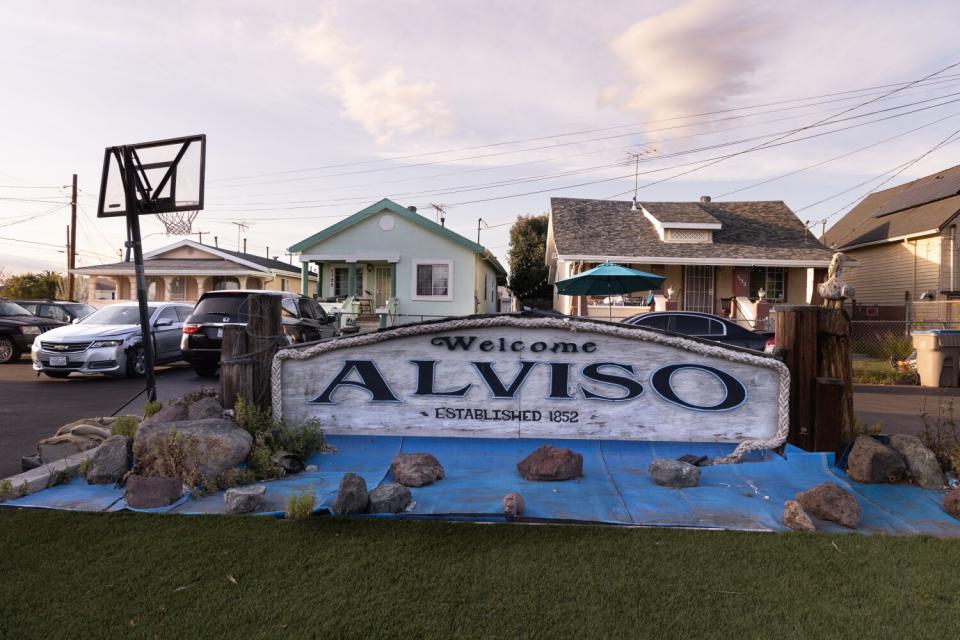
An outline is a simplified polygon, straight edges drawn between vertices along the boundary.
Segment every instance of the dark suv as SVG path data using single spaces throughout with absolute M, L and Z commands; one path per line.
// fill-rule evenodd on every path
M 227 290 L 208 292 L 202 295 L 184 324 L 181 349 L 184 358 L 200 376 L 211 377 L 216 375 L 220 361 L 224 325 L 247 325 L 248 300 L 251 295 L 258 294 L 279 296 L 281 300 L 283 331 L 291 343 L 302 343 L 332 337 L 337 333 L 333 316 L 329 316 L 315 301 L 305 296 L 289 292 L 250 290 Z
M 88 304 L 69 301 L 49 300 L 15 300 L 15 302 L 34 315 L 41 317 L 49 318 L 63 322 L 70 323 L 93 313 L 96 309 Z
M 28 310 L 13 302 L 6 300 L 0 300 L 0 364 L 11 362 L 19 359 L 22 353 L 29 352 L 36 337 L 49 330 L 67 324 L 55 320 L 34 316 Z

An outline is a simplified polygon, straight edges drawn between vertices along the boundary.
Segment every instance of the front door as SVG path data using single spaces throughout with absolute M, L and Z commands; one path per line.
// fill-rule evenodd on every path
M 683 310 L 707 313 L 714 313 L 714 266 L 685 266 L 684 271 Z
M 392 282 L 390 266 L 376 266 L 374 273 L 374 304 L 375 308 L 380 308 L 385 306 L 387 300 L 391 294 Z

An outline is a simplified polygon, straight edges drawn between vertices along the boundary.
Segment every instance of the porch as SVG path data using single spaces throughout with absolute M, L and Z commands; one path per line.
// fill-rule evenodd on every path
M 397 270 L 398 256 L 351 260 L 345 257 L 318 259 L 308 256 L 301 256 L 301 294 L 310 295 L 312 278 L 317 301 L 329 312 L 341 314 L 340 328 L 358 327 L 393 326 L 396 322 L 399 304 L 397 293 Z
M 208 276 L 153 274 L 146 275 L 148 301 L 158 301 L 195 302 L 206 291 L 238 289 L 264 289 L 266 278 L 239 273 L 235 275 L 224 275 Z M 98 307 L 115 303 L 136 301 L 136 275 L 100 275 L 88 274 L 87 287 L 87 302 Z

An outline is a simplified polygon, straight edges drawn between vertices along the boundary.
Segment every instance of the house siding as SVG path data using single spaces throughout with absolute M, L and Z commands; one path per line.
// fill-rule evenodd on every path
M 895 242 L 845 251 L 856 262 L 849 265 L 845 273 L 847 282 L 855 288 L 855 298 L 858 303 L 874 305 L 903 305 L 906 292 L 913 301 L 926 291 L 939 292 L 942 236 L 936 235 L 899 242 Z

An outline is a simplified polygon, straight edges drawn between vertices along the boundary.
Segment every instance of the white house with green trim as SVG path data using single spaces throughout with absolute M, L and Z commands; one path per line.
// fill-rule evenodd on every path
M 484 247 L 417 213 L 414 207 L 404 207 L 388 199 L 384 199 L 291 246 L 288 251 L 299 255 L 301 266 L 301 290 L 306 296 L 313 291 L 312 280 L 315 276 L 317 297 L 322 301 L 337 302 L 345 318 L 377 314 L 383 327 L 438 317 L 460 316 L 497 312 L 497 286 L 505 281 L 506 271 L 493 255 Z M 317 266 L 317 276 L 311 274 L 310 264 Z

